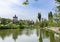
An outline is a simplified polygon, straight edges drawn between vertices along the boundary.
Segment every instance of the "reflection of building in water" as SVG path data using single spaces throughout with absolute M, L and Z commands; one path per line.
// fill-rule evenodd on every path
M 13 18 L 13 23 L 17 23 L 18 21 L 18 17 L 15 15 Z

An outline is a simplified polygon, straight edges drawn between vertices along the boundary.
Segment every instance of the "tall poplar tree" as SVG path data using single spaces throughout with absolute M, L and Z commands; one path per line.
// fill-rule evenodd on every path
M 40 22 L 41 20 L 41 13 L 38 13 L 38 18 Z

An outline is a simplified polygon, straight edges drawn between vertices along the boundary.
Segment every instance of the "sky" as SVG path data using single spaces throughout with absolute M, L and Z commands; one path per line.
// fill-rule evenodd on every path
M 37 2 L 33 0 L 29 0 L 29 4 L 27 5 L 23 5 L 22 3 L 26 0 L 0 0 L 0 17 L 5 18 L 11 18 L 12 19 L 15 14 L 17 15 L 19 19 L 32 20 L 34 20 L 34 22 L 37 18 L 38 12 L 40 12 L 42 16 L 42 18 L 46 18 L 47 19 L 48 18 L 48 14 L 50 11 L 54 12 L 54 10 L 53 10 L 56 6 L 55 1 L 53 0 L 41 0 L 37 1 Z

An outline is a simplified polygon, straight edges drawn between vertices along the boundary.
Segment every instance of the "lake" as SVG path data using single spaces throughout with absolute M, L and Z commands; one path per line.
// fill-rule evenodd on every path
M 57 34 L 53 32 L 44 30 L 42 29 L 6 29 L 8 30 L 4 29 L 6 30 L 0 30 L 0 42 L 60 42 L 60 35 Z

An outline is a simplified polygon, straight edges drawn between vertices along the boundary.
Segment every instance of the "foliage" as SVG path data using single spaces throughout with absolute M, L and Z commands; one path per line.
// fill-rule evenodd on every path
M 12 22 L 12 20 L 8 18 L 9 19 L 6 19 L 7 24 Z
M 7 23 L 5 18 L 1 18 L 1 24 L 6 24 Z
M 48 22 L 49 21 L 45 20 L 41 22 L 40 27 L 47 27 L 48 26 Z
M 40 22 L 41 19 L 41 13 L 38 13 L 38 18 Z
M 52 12 L 49 12 L 48 15 L 48 19 L 50 19 L 48 20 L 53 19 L 53 15 Z
M 21 29 L 30 27 L 30 26 L 34 24 L 34 22 L 33 21 L 25 20 L 19 20 L 19 24 Z
M 40 23 L 37 19 L 36 22 L 34 24 L 35 28 L 40 28 Z
M 60 11 L 60 5 L 56 7 L 58 8 L 57 9 Z
M 53 19 L 53 15 L 51 11 L 48 13 L 48 22 L 49 26 L 53 26 L 54 25 L 53 22 L 54 24 Z
M 54 0 L 58 3 L 60 3 L 60 0 Z
M 28 5 L 29 3 L 28 2 L 24 2 L 23 5 Z
M 0 22 L 2 23 L 0 24 L 0 29 L 4 29 L 7 28 L 7 29 L 17 29 L 17 28 L 24 29 L 24 28 L 29 28 L 29 27 L 36 27 L 37 29 L 38 27 L 56 26 L 57 25 L 59 26 L 60 25 L 60 5 L 57 6 L 58 11 L 55 16 L 55 14 L 53 15 L 51 11 L 48 13 L 48 20 L 45 20 L 41 22 L 41 13 L 38 13 L 38 16 L 37 17 L 40 20 L 35 22 L 35 23 L 33 21 L 30 21 L 30 20 L 19 20 L 17 24 L 13 24 L 11 19 L 6 19 L 6 18 L 0 18 Z M 28 5 L 29 4 L 29 0 L 26 0 L 23 2 L 23 5 Z M 60 0 L 54 0 L 60 4 Z M 38 1 L 38 0 L 35 0 L 35 1 Z M 53 21 L 53 20 L 55 20 Z M 54 22 L 54 21 L 56 21 Z M 54 16 L 54 17 L 53 17 Z M 55 23 L 56 22 L 56 23 Z
M 0 29 L 18 29 L 19 27 L 19 25 L 14 24 L 10 23 L 5 25 L 3 24 L 0 25 Z
M 21 31 L 18 29 L 7 29 L 9 30 L 5 29 L 7 30 L 0 30 L 0 37 L 4 40 L 6 36 L 8 36 L 12 34 L 12 38 L 15 40 L 17 39 L 16 36 L 21 35 L 20 33 L 22 30 Z M 15 36 L 16 37 L 14 37 L 14 36 Z
M 28 5 L 29 4 L 29 0 L 25 0 L 23 3 L 23 5 Z M 34 0 L 37 1 L 39 0 Z
M 60 24 L 60 12 L 59 11 L 55 13 L 54 16 L 54 20 L 58 27 Z

